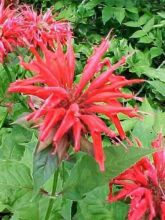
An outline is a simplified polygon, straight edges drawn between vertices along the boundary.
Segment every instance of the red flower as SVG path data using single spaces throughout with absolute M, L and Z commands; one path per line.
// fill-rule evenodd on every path
M 160 151 L 153 154 L 153 164 L 148 158 L 144 158 L 132 167 L 111 181 L 109 185 L 110 190 L 109 197 L 109 201 L 112 202 L 129 197 L 131 199 L 130 208 L 128 216 L 128 220 L 140 220 L 144 218 L 150 220 L 155 219 L 153 218 L 158 217 L 162 220 L 165 220 L 165 151 L 164 149 Z M 164 142 L 162 134 L 159 134 L 158 138 L 152 143 L 153 147 L 160 148 L 164 147 Z M 117 194 L 113 194 L 113 185 L 122 187 Z
M 61 44 L 58 43 L 57 48 L 52 51 L 47 49 L 42 42 L 40 43 L 40 47 L 43 54 L 43 59 L 38 53 L 33 46 L 31 50 L 36 59 L 29 63 L 21 62 L 22 66 L 27 70 L 35 72 L 34 77 L 22 80 L 18 80 L 10 85 L 9 92 L 20 92 L 24 94 L 31 95 L 39 98 L 37 106 L 33 104 L 36 103 L 31 99 L 31 105 L 34 111 L 28 116 L 28 120 L 32 120 L 40 124 L 40 135 L 39 139 L 41 144 L 46 141 L 48 145 L 53 141 L 54 153 L 58 151 L 63 150 L 69 146 L 68 141 L 74 140 L 74 150 L 79 152 L 80 148 L 81 137 L 87 134 L 91 134 L 93 140 L 94 154 L 96 160 L 99 164 L 101 170 L 104 170 L 104 156 L 101 136 L 103 133 L 107 135 L 111 138 L 115 137 L 115 133 L 107 127 L 104 121 L 100 118 L 100 114 L 106 115 L 116 126 L 122 139 L 126 138 L 118 117 L 118 113 L 122 113 L 130 117 L 138 117 L 136 109 L 129 107 L 125 107 L 117 100 L 120 98 L 128 99 L 135 98 L 133 94 L 128 94 L 122 93 L 121 89 L 123 86 L 130 85 L 134 83 L 138 83 L 144 81 L 139 79 L 129 80 L 122 76 L 113 75 L 115 70 L 126 62 L 126 57 L 122 57 L 120 61 L 113 65 L 110 64 L 109 60 L 105 59 L 101 61 L 102 57 L 109 47 L 109 43 L 107 39 L 103 39 L 101 45 L 95 48 L 93 55 L 88 60 L 79 83 L 74 83 L 75 61 L 75 56 L 74 54 L 70 36 L 68 39 L 66 52 L 63 52 Z M 63 146 L 59 147 L 62 141 L 65 143 L 65 147 Z
M 8 7 L 4 8 L 5 1 L 3 0 L 2 0 L 0 4 L 0 62 L 3 62 L 3 60 L 5 56 L 6 55 L 13 50 L 13 48 L 19 45 L 20 45 L 19 39 L 20 31 L 21 33 L 20 21 L 19 17 L 15 16 L 16 12 L 14 9 L 11 9 L 10 4 Z
M 22 33 L 26 39 L 27 40 L 32 44 L 37 45 L 39 40 L 41 40 L 47 44 L 47 43 L 52 46 L 53 46 L 54 40 L 60 40 L 61 42 L 65 42 L 69 32 L 70 33 L 72 32 L 71 31 L 69 23 L 64 21 L 56 21 L 53 16 L 52 13 L 51 9 L 48 9 L 46 13 L 43 14 L 42 12 L 39 13 L 33 10 L 33 8 L 27 5 L 24 5 L 19 8 L 22 18 L 22 23 L 23 33 Z

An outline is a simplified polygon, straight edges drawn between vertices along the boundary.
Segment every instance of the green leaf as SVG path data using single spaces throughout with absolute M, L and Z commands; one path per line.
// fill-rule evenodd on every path
M 72 212 L 71 214 L 72 209 L 71 205 L 72 207 L 72 201 L 71 200 L 63 199 L 62 203 L 62 207 L 60 213 L 63 217 L 64 219 L 65 220 L 71 220 L 72 219 L 71 216 Z
M 5 205 L 0 202 L 0 212 L 2 212 L 6 207 L 6 205 Z
M 146 24 L 146 23 L 151 17 L 147 14 L 146 13 L 140 17 L 138 21 L 139 25 L 141 26 L 145 24 Z
M 36 189 L 40 188 L 52 175 L 56 170 L 58 167 L 58 160 L 56 155 L 51 155 L 51 148 L 46 148 L 46 149 L 40 152 L 35 154 L 34 158 L 33 167 L 33 174 L 34 184 Z
M 110 179 L 115 177 L 137 162 L 140 159 L 144 156 L 150 154 L 155 151 L 151 148 L 149 149 L 132 147 L 127 149 L 127 150 L 122 146 L 110 146 L 106 148 L 105 149 L 105 154 L 107 159 L 105 163 L 105 168 L 106 166 L 105 172 L 101 173 L 98 167 L 98 166 L 93 158 L 87 155 L 83 155 L 78 161 L 72 169 L 68 178 L 65 182 L 64 185 L 63 192 L 62 192 L 65 197 L 72 200 L 77 200 L 82 198 L 84 194 L 85 194 L 93 189 L 98 186 L 100 186 L 107 183 Z
M 36 203 L 29 203 L 28 201 L 28 205 L 23 206 L 15 211 L 13 216 L 12 216 L 11 220 L 31 220 L 29 219 L 34 220 L 32 219 L 37 220 L 39 219 L 39 208 L 38 203 L 34 202 Z
M 111 18 L 113 17 L 113 13 L 114 13 L 113 7 L 109 6 L 105 6 L 102 11 L 102 20 L 104 24 Z
M 140 38 L 139 43 L 143 43 L 148 44 L 152 42 L 153 42 L 153 38 L 152 38 L 149 36 L 144 36 Z
M 156 81 L 148 81 L 149 84 L 152 85 L 152 86 L 156 92 L 160 93 L 161 95 L 165 97 L 165 88 L 164 90 L 165 86 L 165 82 L 162 82 L 158 80 L 154 80 Z
M 152 29 L 154 24 L 154 20 L 155 20 L 153 16 L 143 27 L 143 31 L 145 31 L 147 33 Z
M 107 186 L 98 187 L 86 195 L 86 197 L 78 202 L 78 211 L 76 215 L 73 220 L 91 220 L 95 215 L 95 220 L 102 220 L 100 219 L 107 220 L 113 219 L 116 220 L 125 220 L 127 215 L 128 207 L 129 206 L 124 203 L 120 202 L 113 203 L 111 204 L 106 201 L 106 200 L 108 193 L 108 183 Z
M 156 134 L 154 130 L 153 131 L 153 126 L 155 122 L 155 112 L 154 110 L 149 103 L 147 99 L 146 98 L 142 105 L 140 109 L 139 110 L 147 114 L 147 115 L 142 116 L 145 118 L 143 120 L 139 120 L 136 124 L 132 132 L 134 136 L 139 138 L 145 148 L 150 148 L 151 146 L 151 142 L 156 136 Z
M 163 11 L 161 12 L 156 13 L 160 16 L 160 17 L 165 18 L 165 12 Z
M 152 79 L 157 79 L 163 82 L 165 82 L 165 68 L 153 69 L 155 68 L 146 68 L 146 70 L 142 73 Z
M 139 23 L 136 21 L 128 21 L 130 22 L 126 22 L 123 24 L 129 27 L 140 27 Z
M 129 6 L 125 8 L 127 9 L 126 10 L 133 13 L 138 14 L 138 9 L 139 8 L 135 7 L 131 6 L 133 7 Z
M 0 129 L 2 127 L 8 114 L 7 109 L 6 107 L 1 107 L 0 105 Z
M 26 203 L 30 196 L 31 198 L 32 196 L 32 189 L 33 191 L 32 179 L 30 175 L 30 170 L 23 164 L 19 162 L 13 161 L 0 161 L 0 177 L 1 175 L 0 182 L 0 199 L 2 203 L 7 204 L 11 206 L 17 207 L 21 203 Z
M 153 58 L 159 56 L 163 53 L 163 49 L 158 47 L 152 47 L 150 50 L 151 58 Z
M 114 16 L 120 24 L 121 24 L 123 20 L 125 17 L 125 9 L 120 7 L 116 7 L 115 9 L 114 7 Z
M 11 130 L 6 132 L 2 137 L 2 142 L 0 150 L 0 158 L 7 159 L 21 160 L 22 157 L 24 152 L 24 146 L 22 146 L 22 143 L 28 142 L 32 135 L 32 130 L 23 128 L 24 127 L 18 126 L 14 126 Z
M 135 32 L 134 33 L 131 37 L 132 38 L 140 38 L 146 35 L 146 32 L 143 30 L 139 30 Z
M 38 138 L 33 134 L 32 138 L 31 138 L 30 142 L 21 144 L 21 145 L 25 147 L 24 153 L 22 158 L 21 160 L 31 171 L 31 175 L 33 171 L 33 158 L 36 147 L 38 142 Z

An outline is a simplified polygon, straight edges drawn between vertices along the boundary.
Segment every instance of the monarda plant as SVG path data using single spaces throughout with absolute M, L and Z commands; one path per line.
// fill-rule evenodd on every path
M 26 5 L 22 5 L 17 9 L 19 9 L 21 17 L 22 22 L 22 26 L 24 39 L 35 46 L 37 46 L 38 41 L 41 40 L 46 44 L 48 44 L 53 47 L 53 42 L 58 40 L 62 43 L 65 43 L 67 37 L 69 32 L 71 35 L 71 28 L 69 23 L 65 21 L 60 20 L 58 21 L 56 20 L 54 15 L 52 15 L 52 11 L 53 10 L 49 9 L 45 12 L 40 11 L 40 12 L 35 11 L 32 6 Z
M 48 9 L 45 13 L 41 12 L 39 13 L 33 10 L 32 6 L 26 5 L 17 5 L 17 7 L 14 6 L 15 0 L 10 4 L 4 0 L 2 0 L 0 4 L 0 24 L 1 28 L 0 33 L 0 62 L 3 63 L 5 56 L 9 53 L 13 51 L 18 47 L 27 47 L 27 42 L 37 47 L 37 42 L 41 40 L 46 44 L 52 46 L 54 41 L 59 41 L 64 44 L 66 42 L 68 34 L 71 34 L 71 28 L 69 23 L 65 21 L 56 21 L 52 13 L 51 9 Z M 17 55 L 18 53 L 20 51 L 17 51 Z
M 15 47 L 22 45 L 20 37 L 20 34 L 22 30 L 21 25 L 22 27 L 22 22 L 19 16 L 17 16 L 16 9 L 13 9 L 9 4 L 6 8 L 5 5 L 5 0 L 1 0 L 0 7 L 0 62 L 2 63 L 4 59 L 4 58 L 9 52 L 13 51 Z
M 116 127 L 122 140 L 126 137 L 117 114 L 121 113 L 129 117 L 138 117 L 137 108 L 123 106 L 118 99 L 137 99 L 133 94 L 126 94 L 122 92 L 122 87 L 144 81 L 140 79 L 127 80 L 124 76 L 115 75 L 115 70 L 125 64 L 127 57 L 123 57 L 118 62 L 113 65 L 106 59 L 101 59 L 109 47 L 109 42 L 108 38 L 102 40 L 101 44 L 95 48 L 92 56 L 88 59 L 83 71 L 81 79 L 78 83 L 74 83 L 75 69 L 76 62 L 70 35 L 68 36 L 67 47 L 64 52 L 62 45 L 59 41 L 54 48 L 49 49 L 40 41 L 39 43 L 42 54 L 41 56 L 32 45 L 30 48 L 35 57 L 29 64 L 21 60 L 21 65 L 27 70 L 33 72 L 34 77 L 16 81 L 11 84 L 8 90 L 10 92 L 19 92 L 29 96 L 33 96 L 30 102 L 33 112 L 26 117 L 26 120 L 32 120 L 39 128 L 39 138 L 40 144 L 37 150 L 41 150 L 46 147 L 51 143 L 53 147 L 53 154 L 65 155 L 71 143 L 75 151 L 79 151 L 83 146 L 83 139 L 87 144 L 88 140 L 91 135 L 93 142 L 93 150 L 95 159 L 100 166 L 100 170 L 103 171 L 105 158 L 103 150 L 102 137 L 102 133 L 111 138 L 115 138 L 115 132 L 108 128 L 104 121 L 100 116 L 105 115 Z M 35 107 L 34 97 L 38 100 L 39 106 Z
M 162 134 L 159 134 L 157 138 L 153 141 L 152 145 L 158 152 L 153 153 L 153 163 L 146 157 L 142 159 L 133 166 L 120 175 L 114 179 L 110 181 L 109 186 L 110 192 L 108 198 L 109 202 L 114 202 L 119 200 L 126 199 L 130 198 L 130 208 L 128 216 L 128 220 L 139 220 L 144 218 L 149 220 L 158 219 L 164 220 L 165 218 L 165 169 L 164 170 L 165 164 L 165 143 Z M 117 193 L 113 193 L 113 186 L 120 187 Z

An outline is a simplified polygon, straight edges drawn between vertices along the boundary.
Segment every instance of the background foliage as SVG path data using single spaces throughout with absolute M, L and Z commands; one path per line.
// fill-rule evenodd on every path
M 49 154 L 49 148 L 37 155 L 35 153 L 35 147 L 38 143 L 35 129 L 30 128 L 28 124 L 16 125 L 14 122 L 19 119 L 22 113 L 30 111 L 25 102 L 26 98 L 19 95 L 7 95 L 6 90 L 9 83 L 17 78 L 22 78 L 30 74 L 19 67 L 19 62 L 13 53 L 9 55 L 7 67 L 0 66 L 0 103 L 1 101 L 0 113 L 0 213 L 1 219 L 5 220 L 9 219 L 13 220 L 48 219 L 47 212 L 48 205 L 51 201 L 53 208 L 49 219 L 63 220 L 89 220 L 93 219 L 100 220 L 122 220 L 126 219 L 128 207 L 127 202 L 119 202 L 111 204 L 107 204 L 106 197 L 108 193 L 107 187 L 109 179 L 116 176 L 132 165 L 142 157 L 150 154 L 154 151 L 150 148 L 151 139 L 155 138 L 157 132 L 161 130 L 165 131 L 165 112 L 164 114 L 165 81 L 165 0 L 160 0 L 146 1 L 140 0 L 92 0 L 88 1 L 68 0 L 51 1 L 47 0 L 39 1 L 40 0 L 21 2 L 33 4 L 38 10 L 53 6 L 57 19 L 62 19 L 69 20 L 73 26 L 74 34 L 74 46 L 77 60 L 76 79 L 79 79 L 83 65 L 88 57 L 91 53 L 93 45 L 99 43 L 102 37 L 106 36 L 109 30 L 113 28 L 113 33 L 114 37 L 111 41 L 111 46 L 107 54 L 113 64 L 123 55 L 134 52 L 133 56 L 129 58 L 126 66 L 119 69 L 118 74 L 122 73 L 128 78 L 132 78 L 139 77 L 147 80 L 143 85 L 137 85 L 126 89 L 145 98 L 144 102 L 128 103 L 138 105 L 140 110 L 146 113 L 142 122 L 135 119 L 129 119 L 121 117 L 123 126 L 130 138 L 134 141 L 134 136 L 139 137 L 143 144 L 143 148 L 139 149 L 134 142 L 134 146 L 126 150 L 123 146 L 113 147 L 108 139 L 104 138 L 104 145 L 106 153 L 106 172 L 101 174 L 95 162 L 90 156 L 82 152 L 75 155 L 71 154 L 70 159 L 63 162 L 57 169 L 57 159 Z M 51 194 L 53 178 L 53 172 L 59 173 L 55 194 Z M 14 103 L 11 110 L 8 104 L 12 101 Z M 21 51 L 28 58 L 27 51 Z M 10 71 L 12 78 L 8 75 L 8 71 Z

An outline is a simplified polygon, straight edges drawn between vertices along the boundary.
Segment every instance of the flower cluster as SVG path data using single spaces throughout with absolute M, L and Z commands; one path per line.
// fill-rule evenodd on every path
M 6 8 L 5 5 L 5 0 L 2 0 L 0 4 L 0 62 L 2 63 L 6 55 L 10 52 L 14 50 L 18 46 L 25 47 L 27 46 L 27 42 L 37 47 L 38 41 L 42 41 L 46 44 L 53 45 L 55 41 L 59 41 L 63 43 L 66 41 L 68 34 L 71 34 L 71 29 L 69 23 L 62 21 L 56 21 L 50 9 L 45 13 L 40 12 L 39 14 L 34 11 L 32 7 L 25 5 L 17 6 L 17 9 L 14 8 L 13 4 L 9 4 Z
M 162 134 L 159 134 L 156 140 L 151 145 L 159 151 L 153 154 L 153 164 L 148 158 L 144 158 L 132 167 L 111 181 L 109 185 L 110 191 L 108 201 L 112 202 L 123 199 L 129 197 L 131 201 L 130 206 L 128 217 L 129 220 L 139 220 L 145 217 L 150 220 L 156 219 L 154 218 L 157 217 L 163 220 L 165 219 L 165 168 L 164 170 L 165 164 L 165 151 L 164 149 L 165 145 L 164 140 Z M 113 193 L 113 186 L 122 187 L 117 194 Z
M 61 42 L 65 42 L 69 32 L 70 33 L 71 33 L 71 29 L 69 23 L 64 21 L 56 21 L 53 15 L 52 16 L 52 11 L 53 10 L 49 9 L 44 13 L 40 12 L 41 13 L 36 12 L 32 7 L 27 5 L 24 5 L 19 7 L 20 15 L 21 13 L 22 24 L 24 36 L 28 42 L 34 45 L 35 46 L 37 46 L 39 40 L 51 46 L 55 45 L 54 44 L 54 40 L 55 41 L 59 40 Z
M 18 46 L 20 43 L 19 36 L 20 31 L 21 33 L 21 28 L 20 24 L 21 24 L 20 20 L 16 15 L 16 10 L 11 8 L 10 5 L 5 8 L 5 2 L 6 1 L 2 0 L 0 4 L 0 62 L 4 62 L 3 61 L 4 58 L 7 53 L 12 51 L 14 46 L 15 47 Z
M 81 138 L 90 134 L 93 140 L 93 148 L 95 159 L 98 163 L 102 172 L 104 169 L 104 157 L 101 134 L 105 134 L 113 139 L 116 135 L 113 131 L 109 129 L 103 120 L 101 119 L 100 114 L 104 115 L 115 124 L 121 138 L 125 139 L 125 133 L 121 125 L 118 115 L 120 113 L 127 115 L 129 117 L 138 117 L 137 110 L 136 108 L 126 107 L 120 103 L 119 98 L 127 99 L 136 98 L 133 94 L 126 94 L 121 91 L 122 87 L 144 81 L 139 79 L 127 80 L 124 76 L 115 75 L 114 71 L 126 62 L 126 57 L 122 57 L 118 62 L 113 65 L 106 58 L 102 60 L 103 56 L 109 47 L 109 41 L 107 38 L 102 40 L 101 44 L 95 48 L 92 56 L 88 59 L 83 71 L 79 83 L 74 83 L 75 61 L 75 55 L 73 50 L 71 34 L 70 36 L 68 36 L 66 53 L 63 48 L 60 42 L 56 43 L 56 48 L 48 49 L 43 42 L 39 42 L 40 50 L 44 54 L 41 56 L 32 45 L 30 49 L 36 58 L 29 63 L 21 62 L 21 64 L 25 69 L 33 72 L 34 76 L 28 79 L 18 80 L 10 85 L 9 92 L 19 92 L 31 96 L 37 97 L 40 104 L 36 107 L 32 98 L 30 104 L 34 110 L 27 118 L 27 120 L 32 120 L 39 126 L 40 134 L 39 139 L 41 143 L 40 147 L 46 142 L 46 146 L 52 142 L 54 148 L 53 153 L 56 153 L 69 147 L 69 142 L 74 143 L 74 151 L 79 151 L 81 147 Z

